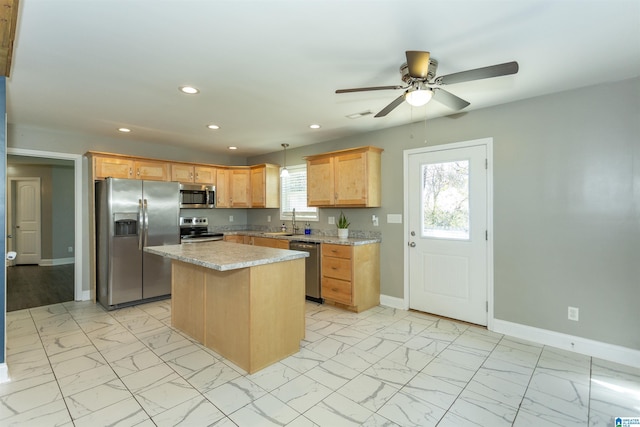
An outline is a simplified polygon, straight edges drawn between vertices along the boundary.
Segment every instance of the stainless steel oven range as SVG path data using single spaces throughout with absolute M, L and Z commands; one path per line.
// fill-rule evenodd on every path
M 222 240 L 224 236 L 223 233 L 215 232 L 208 232 L 208 217 L 180 217 L 179 219 L 181 243 L 191 243 L 211 241 Z

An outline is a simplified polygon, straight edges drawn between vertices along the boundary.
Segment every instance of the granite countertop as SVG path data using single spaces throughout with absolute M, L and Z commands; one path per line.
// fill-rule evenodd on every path
M 258 237 L 265 237 L 291 241 L 313 242 L 318 243 L 324 243 L 353 246 L 377 243 L 381 242 L 381 238 L 353 238 L 341 239 L 336 236 L 330 236 L 298 234 L 292 235 L 288 233 L 269 232 L 257 231 L 224 231 L 224 235 L 244 235 Z
M 233 243 L 221 241 L 213 241 L 187 244 L 145 247 L 145 251 L 158 255 L 216 270 L 225 271 L 304 258 L 310 256 L 307 252 L 287 250 Z

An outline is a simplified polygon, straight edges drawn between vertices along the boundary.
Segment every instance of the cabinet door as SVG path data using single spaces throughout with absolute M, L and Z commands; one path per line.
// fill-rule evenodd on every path
M 178 164 L 171 164 L 171 181 L 177 181 L 183 183 L 194 183 L 194 167 L 190 165 Z
M 95 162 L 94 179 L 103 179 L 108 177 L 119 178 L 134 178 L 134 171 L 135 163 L 132 159 L 103 157 L 95 157 Z
M 209 184 L 216 185 L 216 168 L 210 167 L 198 166 L 194 166 L 194 182 L 202 184 Z
M 251 191 L 250 193 L 251 185 L 250 181 L 251 179 L 249 169 L 231 169 L 230 172 L 231 172 L 229 180 L 230 184 L 230 198 L 231 207 L 238 208 L 246 208 L 251 207 Z
M 230 170 L 225 168 L 216 168 L 216 206 L 219 208 L 226 208 L 230 207 L 230 194 L 229 190 L 230 182 L 229 178 L 230 176 Z
M 333 157 L 323 157 L 325 158 L 307 160 L 307 190 L 308 206 L 329 206 L 334 205 L 335 201 L 334 186 L 334 164 Z
M 251 206 L 255 208 L 264 208 L 266 204 L 265 200 L 266 180 L 266 168 L 263 166 L 259 167 L 255 167 L 251 168 Z
M 262 237 L 253 237 L 253 246 L 259 246 L 275 248 L 284 249 L 289 249 L 289 241 L 281 239 L 268 238 Z
M 245 236 L 243 235 L 225 235 L 223 239 L 226 242 L 238 243 L 242 244 L 246 243 L 244 241 Z
M 168 181 L 169 176 L 168 169 L 168 164 L 164 162 L 146 161 L 136 161 L 135 164 L 136 175 L 135 178 L 138 179 L 149 180 Z
M 366 157 L 368 153 L 355 153 L 336 156 L 334 160 L 335 180 L 335 205 L 367 206 L 367 181 L 368 183 Z

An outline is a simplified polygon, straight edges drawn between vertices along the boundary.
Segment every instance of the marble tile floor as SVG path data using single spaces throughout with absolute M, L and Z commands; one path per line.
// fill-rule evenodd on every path
M 613 426 L 613 416 L 640 417 L 640 369 L 625 366 L 489 332 L 482 328 L 418 313 L 379 307 L 357 314 L 314 303 L 306 304 L 306 336 L 300 352 L 252 375 L 170 327 L 170 301 L 166 300 L 108 312 L 89 302 L 69 302 L 7 313 L 7 359 L 11 381 L 0 385 L 0 424 L 4 426 L 298 426 L 550 426 Z

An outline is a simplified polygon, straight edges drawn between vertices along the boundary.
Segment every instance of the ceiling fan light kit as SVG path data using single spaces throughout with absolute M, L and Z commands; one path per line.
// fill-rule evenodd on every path
M 427 104 L 431 99 L 433 95 L 433 91 L 429 88 L 416 88 L 408 90 L 405 94 L 405 99 L 407 103 L 414 107 L 419 107 Z
M 376 118 L 385 116 L 405 101 L 415 107 L 422 106 L 428 103 L 432 98 L 450 108 L 457 111 L 467 107 L 469 102 L 443 89 L 442 86 L 459 83 L 496 77 L 515 74 L 519 71 L 518 63 L 514 61 L 506 63 L 435 77 L 438 63 L 435 59 L 431 58 L 430 53 L 425 51 L 405 51 L 407 61 L 400 66 L 401 79 L 407 86 L 386 86 L 343 89 L 336 90 L 336 94 L 366 91 L 404 89 L 404 93 L 395 99 L 374 116 Z

